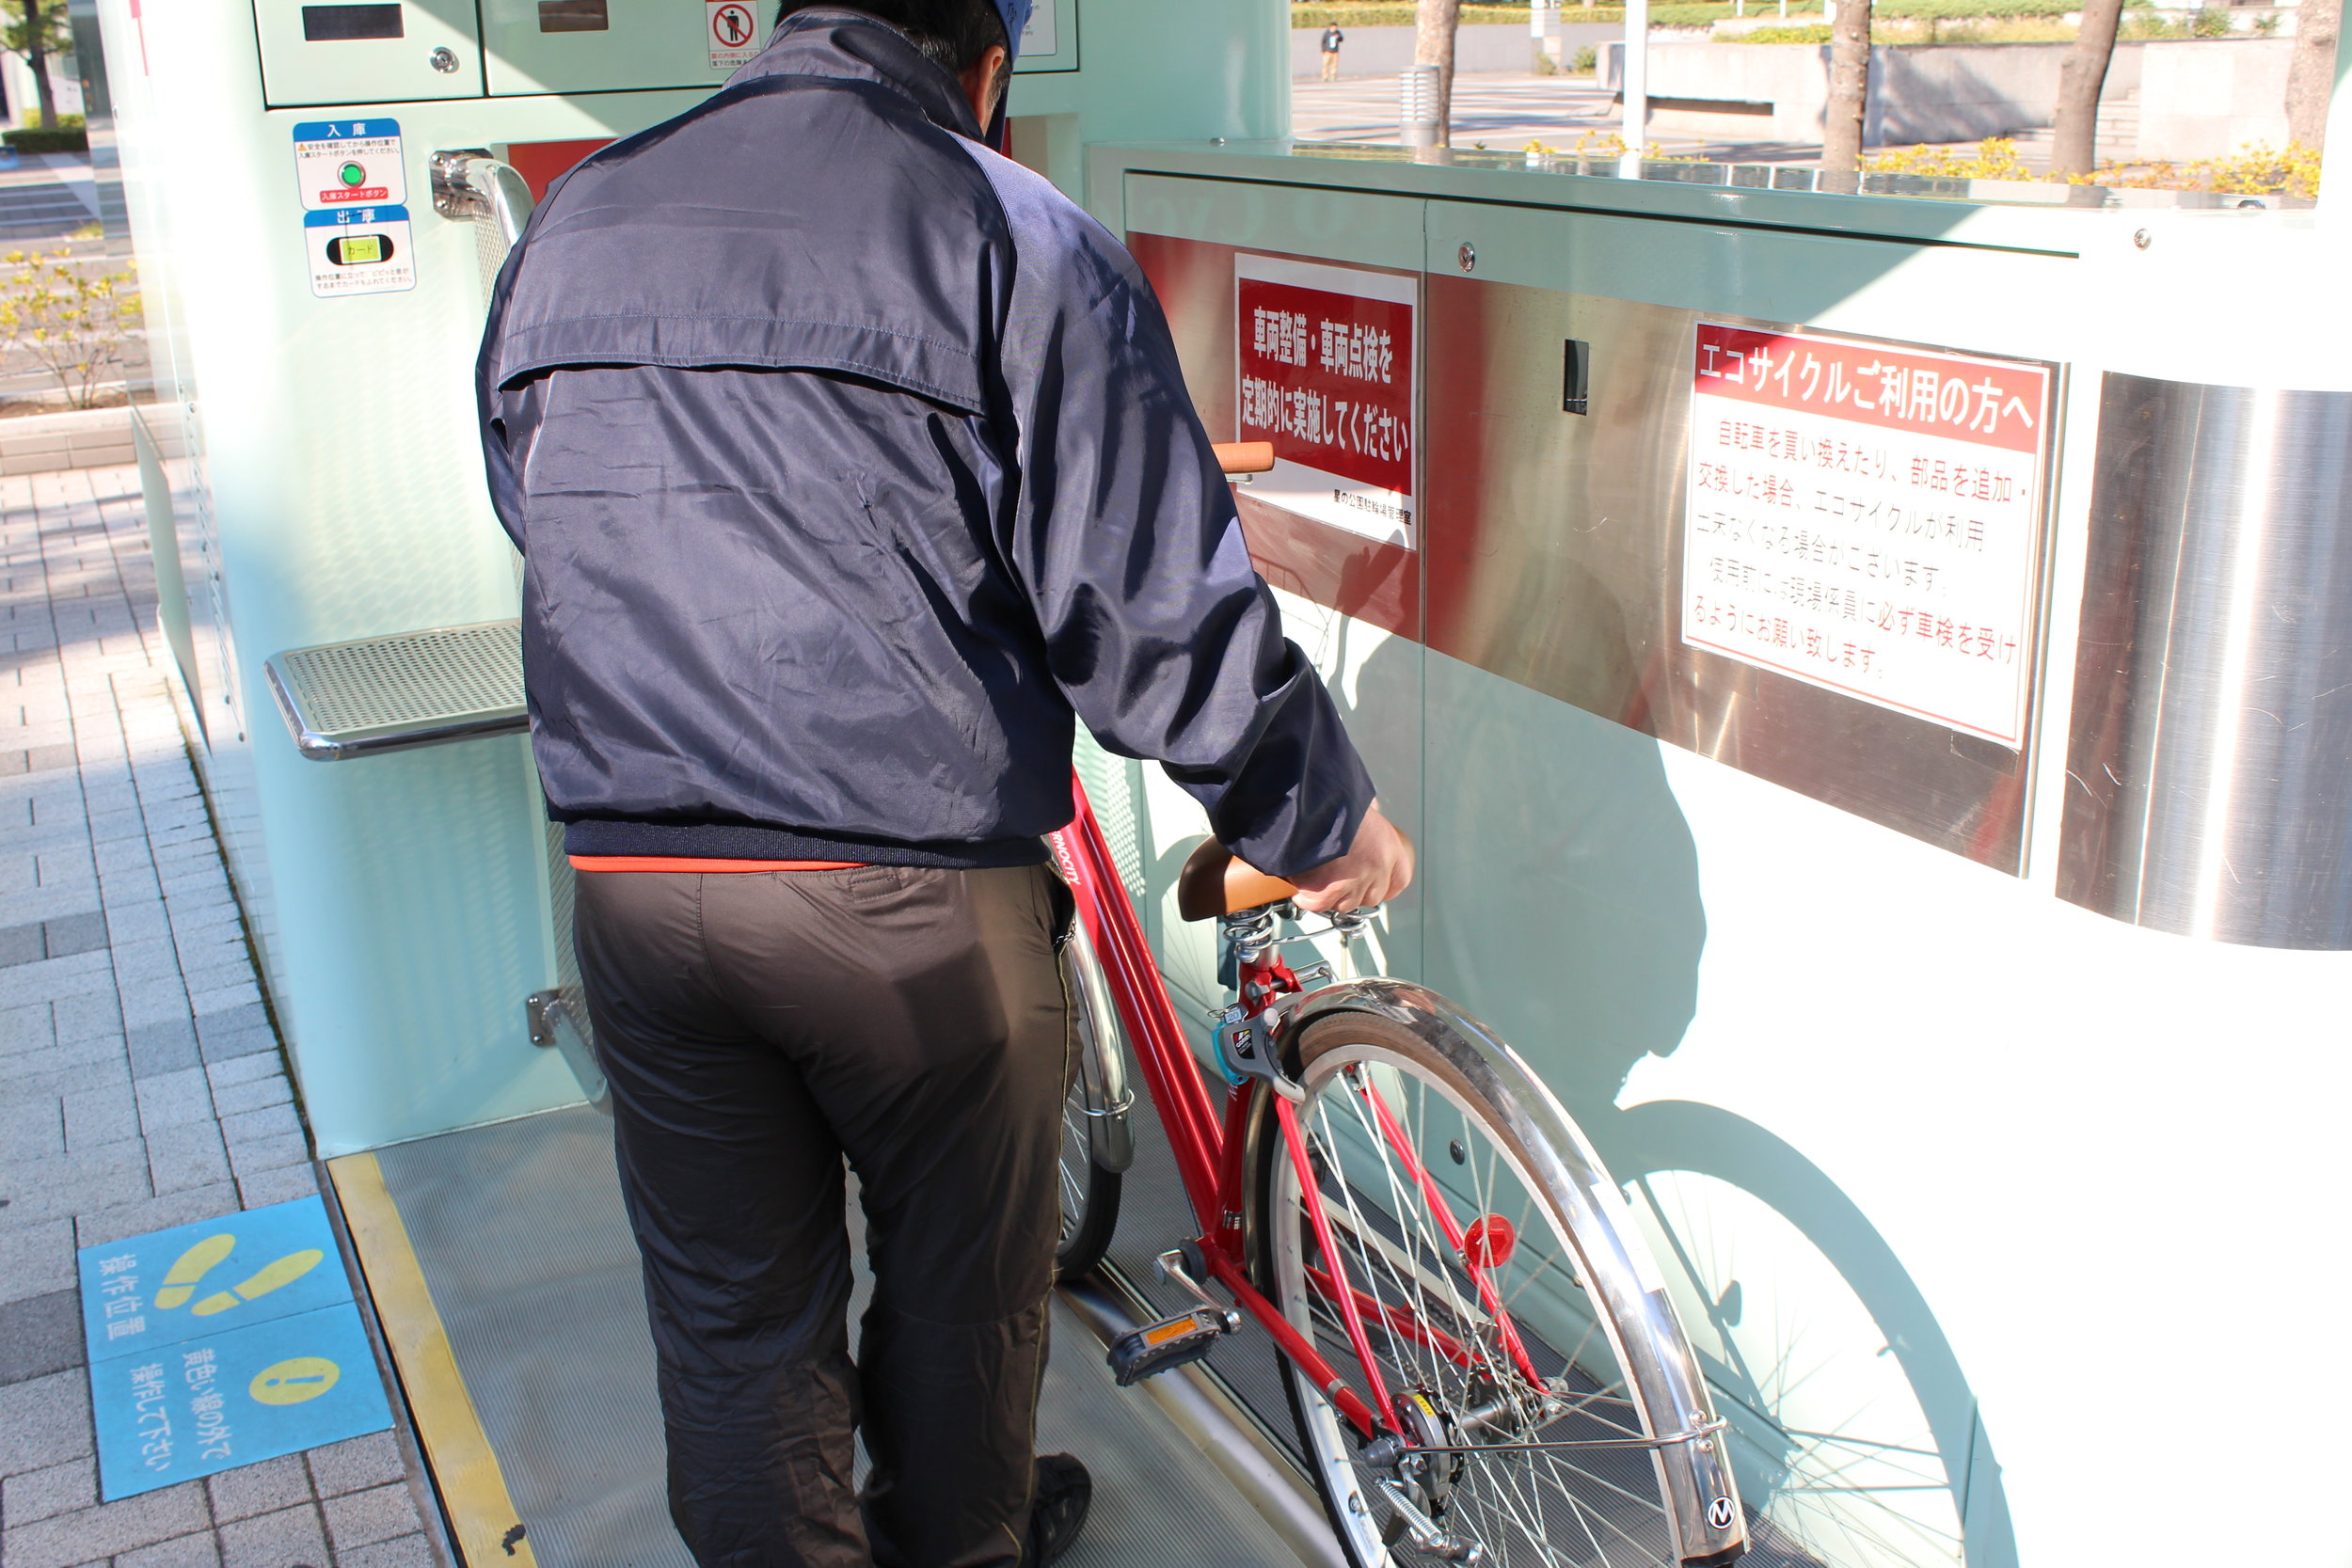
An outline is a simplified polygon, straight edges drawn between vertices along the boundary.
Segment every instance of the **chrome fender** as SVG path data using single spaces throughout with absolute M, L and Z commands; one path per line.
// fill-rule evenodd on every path
M 1368 978 L 1339 983 L 1312 991 L 1286 1009 L 1275 1032 L 1285 1061 L 1295 1060 L 1291 1042 L 1306 1025 L 1332 1014 L 1354 1013 L 1375 1016 L 1407 1029 L 1441 1057 L 1497 1109 L 1520 1145 L 1552 1168 L 1533 1173 L 1564 1196 L 1565 1224 L 1591 1289 L 1609 1306 L 1602 1321 L 1620 1363 L 1636 1387 L 1683 1562 L 1716 1568 L 1736 1559 L 1748 1545 L 1747 1528 L 1729 1461 L 1726 1430 L 1716 1418 L 1699 1364 L 1665 1288 L 1661 1272 L 1641 1236 L 1620 1189 L 1574 1119 L 1517 1051 L 1483 1023 L 1433 990 L 1393 978 Z

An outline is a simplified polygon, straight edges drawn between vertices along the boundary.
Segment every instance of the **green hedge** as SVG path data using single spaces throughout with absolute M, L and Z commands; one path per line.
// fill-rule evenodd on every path
M 87 151 L 87 130 L 77 125 L 46 130 L 36 127 L 10 130 L 0 134 L 0 141 L 22 153 Z

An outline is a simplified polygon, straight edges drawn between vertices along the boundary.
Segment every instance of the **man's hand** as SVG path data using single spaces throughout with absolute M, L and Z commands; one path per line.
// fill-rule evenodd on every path
M 1416 853 L 1410 841 L 1385 816 L 1375 800 L 1369 808 L 1346 853 L 1291 879 L 1301 891 L 1294 902 L 1302 910 L 1316 912 L 1344 911 L 1383 904 L 1403 892 L 1412 879 Z

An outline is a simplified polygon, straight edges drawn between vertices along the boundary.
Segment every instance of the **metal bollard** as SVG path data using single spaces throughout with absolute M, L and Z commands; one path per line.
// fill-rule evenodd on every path
M 1405 69 L 1400 75 L 1400 98 L 1403 142 L 1407 148 L 1425 149 L 1437 147 L 1438 140 L 1438 68 L 1434 65 L 1414 65 Z

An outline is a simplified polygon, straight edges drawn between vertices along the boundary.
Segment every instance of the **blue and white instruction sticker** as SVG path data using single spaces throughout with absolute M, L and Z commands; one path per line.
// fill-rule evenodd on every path
M 355 1305 L 346 1304 L 91 1364 L 90 1382 L 103 1494 L 109 1502 L 246 1465 L 389 1428 L 391 1418 L 376 1362 Z
M 389 1402 L 321 1197 L 313 1196 L 81 1250 L 79 1272 L 103 1493 L 109 1501 L 389 1426 Z
M 297 182 L 303 209 L 314 211 L 342 207 L 402 205 L 405 200 L 405 170 L 400 128 L 397 119 L 380 118 L 332 121 L 297 122 L 293 129 Z
M 306 212 L 304 221 L 312 293 L 319 298 L 334 298 L 405 291 L 414 288 L 416 279 L 409 216 L 406 207 L 395 205 Z

